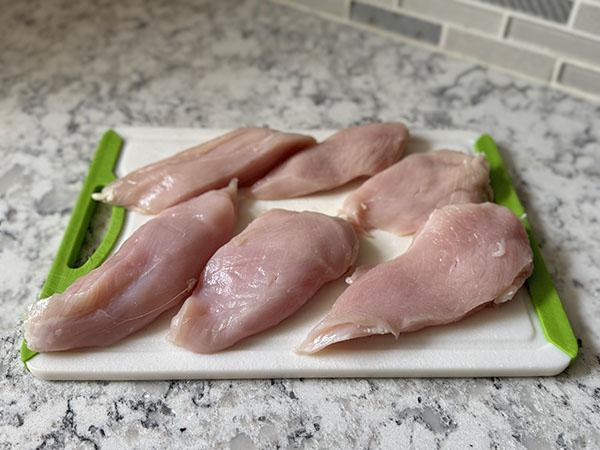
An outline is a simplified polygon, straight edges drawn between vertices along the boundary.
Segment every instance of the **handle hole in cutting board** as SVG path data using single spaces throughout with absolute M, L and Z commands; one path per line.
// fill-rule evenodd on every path
M 112 213 L 112 206 L 101 202 L 91 201 L 91 216 L 87 225 L 86 230 L 76 257 L 72 259 L 73 262 L 69 264 L 69 267 L 74 269 L 82 266 L 92 255 L 97 249 L 102 242 L 108 230 Z M 99 193 L 102 189 L 102 185 L 93 190 Z

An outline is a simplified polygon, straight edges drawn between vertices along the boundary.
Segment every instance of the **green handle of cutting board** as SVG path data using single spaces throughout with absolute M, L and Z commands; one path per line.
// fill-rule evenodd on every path
M 520 201 L 513 187 L 498 150 L 492 138 L 487 135 L 483 135 L 475 142 L 475 149 L 485 154 L 490 167 L 490 182 L 493 190 L 496 203 L 509 208 L 519 217 L 523 217 L 522 220 L 529 238 L 533 254 L 533 261 L 534 267 L 533 272 L 527 281 L 527 285 L 534 308 L 547 341 L 559 348 L 573 359 L 577 356 L 578 350 L 577 342 L 559 297 L 544 261 Z
M 109 130 L 103 136 L 98 145 L 87 176 L 75 206 L 55 259 L 41 292 L 40 299 L 62 292 L 77 279 L 100 265 L 108 255 L 117 241 L 124 221 L 125 211 L 122 207 L 113 207 L 108 230 L 103 240 L 96 250 L 86 262 L 78 268 L 73 266 L 79 254 L 97 202 L 91 198 L 91 194 L 99 191 L 106 185 L 115 180 L 113 171 L 121 149 L 122 139 L 115 131 Z M 25 362 L 37 354 L 28 348 L 24 339 L 21 348 L 21 359 Z

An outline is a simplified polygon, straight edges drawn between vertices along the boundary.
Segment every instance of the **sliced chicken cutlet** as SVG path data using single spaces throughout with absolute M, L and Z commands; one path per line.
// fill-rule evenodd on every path
M 492 200 L 493 192 L 489 183 L 489 166 L 483 154 L 473 156 L 459 151 L 440 150 L 431 152 L 412 154 L 366 181 L 345 199 L 341 212 L 348 217 L 351 223 L 361 230 L 380 229 L 400 235 L 412 234 L 426 221 L 432 211 L 449 204 L 472 203 L 480 203 Z
M 217 251 L 207 264 L 198 286 L 172 321 L 168 339 L 175 344 L 198 353 L 213 353 L 226 348 L 245 338 L 270 328 L 295 312 L 311 298 L 325 283 L 339 278 L 354 264 L 358 251 L 358 240 L 352 226 L 341 219 L 314 212 L 297 212 L 275 209 L 263 214 L 253 221 L 246 229 Z
M 165 210 L 160 214 L 143 225 L 128 238 L 114 255 L 110 257 L 99 267 L 78 279 L 62 293 L 55 294 L 32 305 L 26 311 L 24 327 L 28 346 L 31 350 L 43 352 L 64 350 L 82 347 L 110 345 L 140 329 L 150 323 L 164 311 L 181 303 L 191 294 L 207 261 L 218 248 L 230 239 L 235 227 L 236 215 L 235 200 L 237 189 L 235 180 L 227 188 L 210 192 Z
M 271 200 L 297 197 L 337 188 L 357 178 L 372 176 L 398 161 L 402 157 L 409 134 L 406 126 L 401 123 L 377 123 L 350 127 L 342 130 L 320 143 L 294 155 L 272 170 L 264 177 L 251 186 L 247 194 L 251 198 Z
M 264 128 L 244 128 L 227 134 L 210 141 L 134 171 L 104 187 L 102 191 L 91 196 L 96 200 L 124 207 L 145 214 L 155 214 L 166 208 L 213 189 L 223 188 L 232 178 L 238 178 L 240 185 L 249 185 L 261 177 L 277 164 L 291 155 L 316 143 L 313 137 L 298 134 L 286 133 Z
M 490 303 L 501 303 L 511 299 L 533 270 L 532 253 L 526 232 L 520 220 L 507 208 L 492 203 L 449 205 L 434 211 L 415 236 L 411 245 L 404 254 L 390 261 L 368 268 L 360 269 L 350 278 L 351 284 L 336 301 L 327 315 L 310 333 L 297 350 L 300 353 L 314 353 L 334 343 L 376 334 L 392 334 L 397 337 L 400 333 L 411 332 L 427 327 L 455 322 Z

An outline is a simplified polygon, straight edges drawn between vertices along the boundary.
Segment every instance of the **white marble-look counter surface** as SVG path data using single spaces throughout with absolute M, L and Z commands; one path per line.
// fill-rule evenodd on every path
M 0 449 L 43 448 L 461 448 L 598 448 L 600 437 L 600 334 L 600 230 L 600 107 L 547 88 L 259 0 L 231 1 L 69 2 L 35 0 L 31 2 L 0 2 L 0 351 Z M 55 254 L 102 129 L 118 125 L 227 128 L 253 124 L 284 128 L 335 128 L 363 122 L 401 120 L 416 128 L 455 128 L 489 132 L 497 140 L 580 343 L 578 359 L 563 374 L 549 378 L 459 379 L 372 379 L 119 382 L 45 382 L 25 372 L 18 356 L 24 307 L 36 299 Z

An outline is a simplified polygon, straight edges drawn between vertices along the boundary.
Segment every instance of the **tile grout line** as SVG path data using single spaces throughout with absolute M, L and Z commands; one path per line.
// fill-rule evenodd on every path
M 549 87 L 566 93 L 582 99 L 596 103 L 600 103 L 600 96 L 591 93 L 587 91 L 582 90 L 566 85 L 558 83 L 552 82 L 548 84 Z
M 600 75 L 600 66 L 594 65 L 589 63 L 585 63 L 577 60 L 570 59 L 567 57 L 562 57 L 563 63 L 565 65 L 569 65 L 573 66 L 596 73 Z
M 581 3 L 581 0 L 574 0 L 573 5 L 571 9 L 570 14 L 566 23 L 566 27 L 571 30 L 576 31 L 574 27 L 574 25 L 575 19 L 578 14 Z
M 450 25 L 447 23 L 443 23 L 441 29 L 440 35 L 438 41 L 438 47 L 441 49 L 445 49 L 447 38 L 449 28 L 450 30 Z
M 502 18 L 499 30 L 497 34 L 497 36 L 500 40 L 505 41 L 506 39 L 506 35 L 508 31 L 509 23 L 511 18 L 509 13 L 508 12 L 504 12 L 503 14 L 502 12 Z
M 345 0 L 344 11 L 343 17 L 347 20 L 351 19 L 350 18 L 352 2 L 352 0 Z
M 553 82 L 560 83 L 559 78 L 560 77 L 564 61 L 562 58 L 558 57 L 555 62 L 551 76 L 550 80 L 548 81 Z

